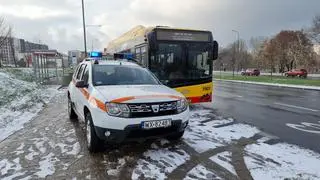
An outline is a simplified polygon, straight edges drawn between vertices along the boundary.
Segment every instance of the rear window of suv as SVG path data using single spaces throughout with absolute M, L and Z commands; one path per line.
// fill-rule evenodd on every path
M 145 68 L 129 66 L 121 65 L 99 65 L 93 67 L 93 83 L 95 86 L 106 85 L 158 85 L 160 84 L 153 74 L 146 69 Z

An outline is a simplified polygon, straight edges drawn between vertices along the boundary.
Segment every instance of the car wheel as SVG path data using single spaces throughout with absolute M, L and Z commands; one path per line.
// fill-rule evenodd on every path
M 174 134 L 167 137 L 168 140 L 177 140 L 182 139 L 180 138 L 184 135 L 184 131 L 180 132 L 178 132 Z
M 68 111 L 69 119 L 72 120 L 76 120 L 77 118 L 77 116 L 75 112 L 70 98 L 68 98 Z
M 101 145 L 101 141 L 97 135 L 96 135 L 94 127 L 92 120 L 92 118 L 90 113 L 86 113 L 85 118 L 86 135 L 87 147 L 90 153 L 94 153 L 99 151 L 99 145 Z

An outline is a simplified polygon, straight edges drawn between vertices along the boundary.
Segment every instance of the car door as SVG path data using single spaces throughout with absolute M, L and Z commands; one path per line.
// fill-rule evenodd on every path
M 76 77 L 79 71 L 79 69 L 81 65 L 78 65 L 75 69 L 74 73 L 72 77 L 72 80 L 69 85 L 69 89 L 70 97 L 73 104 L 76 97 L 76 90 L 77 88 L 75 87 Z
M 78 115 L 80 115 L 83 119 L 83 115 L 80 113 L 82 112 L 81 109 L 81 98 L 83 95 L 81 89 L 82 88 L 79 88 L 75 87 L 74 94 L 73 102 L 74 104 L 75 109 Z M 79 69 L 76 75 L 74 81 L 75 79 L 75 84 L 78 81 L 82 79 L 83 73 L 84 70 L 86 65 L 85 64 L 81 64 L 83 65 L 80 65 Z
M 80 92 L 79 90 L 80 95 L 78 97 L 78 107 L 79 113 L 83 116 L 83 120 L 84 120 L 84 116 L 83 109 L 84 111 L 84 106 L 88 104 L 88 98 L 90 93 L 89 90 L 89 85 L 88 88 L 87 87 L 81 88 L 79 88 Z M 84 68 L 83 73 L 80 79 L 80 80 L 84 81 L 84 84 L 89 84 L 89 67 L 87 64 Z

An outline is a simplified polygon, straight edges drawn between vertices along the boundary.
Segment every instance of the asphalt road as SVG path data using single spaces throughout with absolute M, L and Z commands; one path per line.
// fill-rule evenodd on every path
M 279 137 L 279 140 L 298 145 L 315 151 L 320 152 L 320 91 L 315 91 L 289 88 L 255 85 L 230 82 L 217 81 L 215 84 L 214 100 L 213 107 L 218 113 L 224 116 L 235 118 L 238 122 L 244 122 L 258 127 L 269 134 Z

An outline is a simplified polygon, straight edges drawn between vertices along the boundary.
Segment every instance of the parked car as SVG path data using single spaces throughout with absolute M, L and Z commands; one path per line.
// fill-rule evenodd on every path
M 306 78 L 308 73 L 307 74 L 307 70 L 305 69 L 297 69 L 293 70 L 290 71 L 286 72 L 285 71 L 285 76 L 288 77 L 294 77 L 298 76 L 299 77 Z
M 244 75 L 249 76 L 259 76 L 260 74 L 260 70 L 258 69 L 248 69 L 246 70 L 241 72 L 241 75 L 246 76 Z
M 181 139 L 188 124 L 189 116 L 189 109 L 188 102 L 182 94 L 166 86 L 162 85 L 158 79 L 147 69 L 140 66 L 135 63 L 118 61 L 95 61 L 92 63 L 90 59 L 79 64 L 76 69 L 68 89 L 68 112 L 70 120 L 77 118 L 85 123 L 86 138 L 87 146 L 90 152 L 96 152 L 103 143 L 101 142 L 116 143 L 120 143 L 126 141 L 165 137 L 174 140 Z

